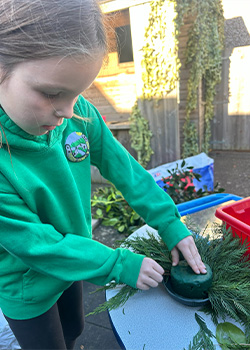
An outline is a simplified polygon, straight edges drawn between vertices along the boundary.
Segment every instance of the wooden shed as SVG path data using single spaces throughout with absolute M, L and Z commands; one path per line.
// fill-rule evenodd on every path
M 132 108 L 135 103 L 142 95 L 142 49 L 144 42 L 145 29 L 148 24 L 148 17 L 150 10 L 150 4 L 151 0 L 107 0 L 99 2 L 105 15 L 110 30 L 108 33 L 109 45 L 109 51 L 108 56 L 98 76 L 91 87 L 83 95 L 97 107 L 101 114 L 105 116 L 108 125 L 120 142 L 135 156 L 135 152 L 131 149 L 130 144 L 128 131 L 129 127 L 128 119 Z M 150 128 L 153 133 L 151 144 L 154 151 L 154 155 L 151 160 L 148 166 L 149 168 L 180 158 L 180 152 L 179 125 L 178 106 L 178 93 L 177 88 L 165 100 L 161 100 L 156 108 L 153 101 L 144 101 L 140 103 L 140 107 L 145 118 L 149 120 Z
M 108 125 L 120 142 L 135 156 L 135 152 L 130 148 L 129 133 L 129 124 L 128 119 L 135 101 L 142 96 L 142 51 L 145 29 L 148 24 L 148 17 L 150 10 L 150 0 L 100 0 L 101 9 L 105 14 L 110 30 L 108 34 L 109 42 L 109 51 L 107 59 L 93 85 L 84 93 L 85 97 L 97 107 L 101 114 L 105 116 Z M 179 83 L 176 89 L 164 99 L 159 101 L 157 106 L 151 101 L 139 101 L 139 106 L 144 116 L 149 122 L 150 128 L 153 133 L 151 143 L 154 153 L 147 168 L 151 168 L 181 158 L 181 148 L 183 141 L 183 135 L 182 130 L 185 119 L 185 110 L 187 95 L 187 83 L 189 75 L 188 67 L 185 67 L 184 53 L 188 38 L 188 31 L 193 20 L 186 18 L 179 37 L 179 57 L 182 64 Z M 229 86 L 234 88 L 234 97 L 239 103 L 243 103 L 242 97 L 244 86 L 235 87 L 237 82 L 231 81 L 229 72 L 230 57 L 235 47 L 245 47 L 250 44 L 249 33 L 242 17 L 238 15 L 238 19 L 226 18 L 226 47 L 223 55 L 222 82 L 218 89 L 216 100 L 215 117 L 212 127 L 212 149 L 243 149 L 250 150 L 249 138 L 250 128 L 250 111 L 245 111 L 243 118 L 231 118 L 229 100 Z M 202 100 L 202 85 L 197 93 L 198 107 L 190 116 L 197 126 L 200 145 L 202 142 L 204 123 L 204 104 Z M 224 8 L 232 5 L 231 0 L 223 0 Z M 242 7 L 242 15 L 248 12 L 244 10 L 244 0 L 238 0 Z M 237 63 L 242 64 L 242 58 L 236 57 Z M 235 127 L 238 130 L 235 138 Z

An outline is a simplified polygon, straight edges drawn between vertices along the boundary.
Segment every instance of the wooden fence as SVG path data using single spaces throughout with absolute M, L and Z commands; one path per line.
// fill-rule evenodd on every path
M 180 157 L 179 130 L 178 108 L 177 103 L 177 99 L 174 92 L 166 98 L 156 101 L 139 100 L 138 105 L 141 110 L 142 114 L 149 122 L 150 131 L 151 129 L 153 135 L 151 141 L 151 146 L 154 152 L 149 163 L 147 167 L 149 169 L 153 168 L 161 164 L 167 163 L 175 160 Z

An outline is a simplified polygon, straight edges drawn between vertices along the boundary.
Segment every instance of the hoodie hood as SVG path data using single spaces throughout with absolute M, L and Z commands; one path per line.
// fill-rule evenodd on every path
M 23 130 L 16 124 L 12 121 L 2 108 L 0 108 L 0 127 L 1 135 L 0 140 L 3 145 L 8 145 L 11 149 L 15 148 L 16 149 L 24 149 L 30 151 L 39 151 L 43 149 L 48 147 L 52 147 L 56 142 L 61 141 L 63 132 L 67 125 L 68 120 L 64 119 L 63 123 L 47 134 L 42 135 L 38 136 L 29 134 Z

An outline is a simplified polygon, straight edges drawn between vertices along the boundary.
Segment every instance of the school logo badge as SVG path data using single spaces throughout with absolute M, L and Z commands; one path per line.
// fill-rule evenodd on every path
M 67 138 L 65 144 L 66 155 L 68 159 L 69 160 L 73 162 L 79 162 L 85 159 L 89 154 L 89 142 L 86 136 L 80 132 L 72 132 Z

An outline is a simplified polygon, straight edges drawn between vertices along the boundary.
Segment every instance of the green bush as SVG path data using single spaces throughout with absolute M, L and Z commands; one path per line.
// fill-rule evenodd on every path
M 117 229 L 119 233 L 125 233 L 128 235 L 130 234 L 140 227 L 145 223 L 143 219 L 130 207 L 120 192 L 112 185 L 98 188 L 93 194 L 91 204 L 94 209 L 93 217 L 96 219 L 102 219 L 102 224 L 105 226 L 112 226 Z

